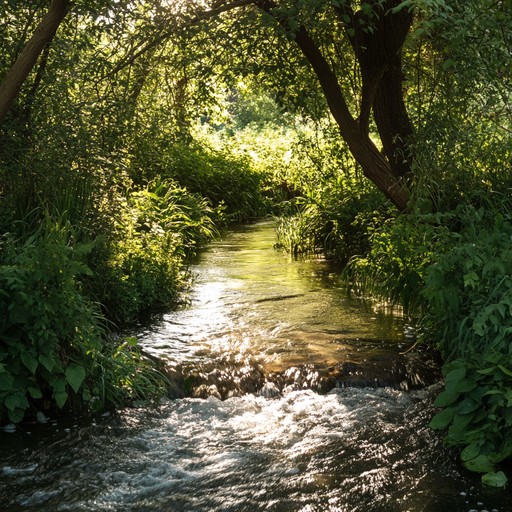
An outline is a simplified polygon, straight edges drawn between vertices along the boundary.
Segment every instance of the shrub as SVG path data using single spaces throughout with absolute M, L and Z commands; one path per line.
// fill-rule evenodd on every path
M 206 199 L 217 212 L 223 211 L 223 215 L 216 219 L 217 224 L 243 221 L 263 215 L 268 212 L 268 205 L 262 191 L 262 175 L 253 169 L 249 160 L 243 156 L 235 157 L 226 150 L 217 150 L 191 143 L 175 142 L 169 146 L 164 144 L 157 148 L 159 152 L 148 159 L 148 154 L 139 155 L 134 162 L 132 173 L 136 182 L 152 181 L 157 177 L 173 180 L 193 194 L 197 194 Z
M 468 469 L 485 473 L 483 480 L 491 485 L 504 485 L 506 480 L 501 472 L 495 473 L 495 464 L 512 456 L 510 433 L 512 429 L 512 354 L 511 350 L 512 316 L 512 224 L 508 218 L 496 211 L 464 207 L 458 209 L 459 230 L 451 233 L 447 250 L 437 256 L 425 275 L 425 287 L 423 294 L 428 306 L 422 324 L 425 334 L 439 342 L 439 348 L 448 362 L 444 369 L 445 377 L 445 389 L 435 403 L 444 409 L 434 417 L 431 424 L 433 428 L 448 429 L 447 444 L 463 448 L 461 458 Z
M 8 418 L 11 422 L 20 422 L 30 412 L 42 411 L 54 407 L 78 410 L 91 408 L 96 410 L 110 404 L 118 405 L 132 399 L 162 394 L 165 387 L 165 379 L 148 359 L 144 357 L 134 344 L 127 341 L 115 342 L 107 338 L 99 308 L 85 295 L 81 280 L 93 273 L 84 261 L 93 248 L 93 244 L 76 243 L 76 234 L 69 222 L 54 221 L 48 216 L 37 232 L 25 241 L 16 240 L 6 233 L 1 240 L 3 260 L 0 265 L 0 419 Z
M 2 316 L 0 336 L 3 348 L 0 352 L 0 409 L 7 412 L 11 421 L 20 421 L 29 407 L 29 398 L 54 401 L 60 408 L 78 396 L 87 399 L 91 396 L 86 380 L 86 368 L 91 365 L 91 354 L 101 348 L 101 331 L 97 309 L 80 291 L 79 276 L 92 273 L 84 263 L 84 258 L 92 246 L 73 243 L 73 231 L 68 223 L 62 225 L 47 218 L 45 225 L 34 235 L 20 246 L 6 234 L 3 239 L 4 259 L 0 268 L 0 312 Z
M 94 277 L 88 282 L 91 293 L 101 302 L 108 317 L 121 325 L 135 322 L 148 313 L 166 309 L 176 304 L 178 293 L 183 284 L 186 258 L 194 254 L 201 246 L 214 237 L 217 232 L 213 220 L 216 215 L 206 200 L 189 192 L 172 180 L 155 180 L 144 189 L 130 191 L 119 204 L 113 230 L 109 238 L 104 240 L 91 259 L 91 266 L 94 270 Z
M 379 222 L 373 222 L 369 229 L 369 241 L 371 248 L 365 256 L 352 258 L 345 270 L 345 277 L 358 293 L 370 295 L 403 307 L 405 313 L 411 316 L 420 316 L 424 308 L 423 300 L 420 293 L 424 285 L 424 275 L 438 253 L 446 250 L 449 228 L 444 225 L 444 215 L 427 214 L 423 215 L 402 215 Z

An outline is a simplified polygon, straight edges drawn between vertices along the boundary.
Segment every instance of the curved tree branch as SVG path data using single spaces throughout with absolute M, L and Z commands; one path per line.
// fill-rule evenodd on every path
M 4 121 L 7 113 L 14 102 L 23 84 L 27 78 L 47 44 L 52 40 L 56 33 L 58 28 L 68 12 L 71 2 L 70 0 L 53 0 L 48 11 L 39 24 L 32 36 L 26 44 L 0 84 L 0 125 Z

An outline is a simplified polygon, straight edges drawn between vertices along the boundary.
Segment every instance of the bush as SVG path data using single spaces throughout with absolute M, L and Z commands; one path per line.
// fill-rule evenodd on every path
M 451 233 L 446 251 L 437 256 L 425 275 L 425 288 L 422 292 L 428 306 L 422 324 L 426 335 L 439 342 L 438 346 L 448 363 L 445 367 L 445 389 L 435 403 L 444 409 L 435 416 L 431 424 L 436 429 L 448 428 L 447 444 L 463 448 L 461 458 L 468 469 L 485 473 L 484 481 L 492 485 L 504 485 L 504 474 L 495 473 L 495 464 L 512 456 L 512 443 L 510 436 L 512 425 L 512 357 L 511 344 L 512 322 L 512 221 L 499 212 L 468 207 L 458 208 L 459 230 Z
M 40 228 L 37 233 L 21 244 L 5 234 L 2 241 L 3 259 L 0 269 L 0 312 L 2 316 L 0 336 L 3 348 L 0 352 L 0 411 L 7 413 L 11 421 L 20 421 L 30 407 L 29 399 L 54 401 L 60 408 L 79 394 L 85 399 L 91 398 L 86 379 L 86 369 L 92 362 L 90 355 L 101 348 L 101 331 L 97 308 L 80 293 L 79 276 L 92 273 L 84 263 L 84 256 L 92 249 L 90 245 L 73 244 L 73 231 L 69 224 L 62 225 L 47 218 L 45 225 Z
M 119 202 L 113 230 L 108 239 L 104 239 L 90 260 L 94 275 L 88 284 L 90 292 L 101 303 L 107 317 L 120 325 L 133 323 L 149 313 L 167 309 L 176 304 L 183 281 L 186 260 L 217 233 L 213 220 L 217 215 L 205 199 L 190 193 L 172 180 L 155 180 L 144 189 L 129 191 L 123 200 Z
M 336 260 L 341 266 L 345 266 L 350 259 L 356 255 L 362 257 L 369 252 L 373 227 L 392 215 L 392 208 L 373 186 L 349 172 L 345 174 L 338 170 L 327 181 L 322 182 L 320 177 L 311 177 L 311 182 L 316 186 L 305 188 L 304 183 L 291 182 L 291 187 L 297 196 L 289 200 L 286 214 L 279 219 L 277 233 L 278 246 L 296 255 L 321 251 L 329 258 Z
M 151 147 L 151 157 L 145 152 L 140 155 L 140 148 L 133 165 L 132 174 L 136 183 L 150 182 L 157 177 L 173 180 L 193 194 L 206 198 L 217 212 L 224 212 L 216 220 L 216 224 L 238 222 L 261 216 L 268 212 L 267 202 L 262 192 L 262 175 L 253 169 L 249 160 L 243 157 L 235 157 L 227 151 L 216 150 L 190 143 L 175 142 L 169 146 L 162 142 L 162 146 Z
M 390 218 L 380 222 L 373 222 L 369 229 L 369 242 L 371 248 L 364 257 L 357 256 L 351 259 L 345 270 L 345 276 L 354 290 L 361 294 L 370 295 L 403 307 L 405 313 L 419 318 L 424 310 L 424 302 L 421 292 L 424 286 L 425 273 L 439 252 L 443 253 L 448 247 L 449 227 L 445 226 L 446 217 L 440 214 L 408 215 L 403 214 L 395 218 Z
M 36 233 L 25 241 L 16 240 L 6 233 L 1 241 L 3 261 L 0 266 L 0 418 L 19 423 L 29 412 L 44 411 L 54 407 L 78 410 L 89 408 L 96 409 L 112 404 L 126 403 L 126 400 L 161 393 L 164 388 L 164 379 L 133 345 L 127 351 L 128 343 L 107 341 L 99 308 L 85 295 L 81 280 L 93 273 L 84 261 L 93 248 L 93 244 L 76 243 L 76 234 L 69 222 L 53 221 L 49 215 Z

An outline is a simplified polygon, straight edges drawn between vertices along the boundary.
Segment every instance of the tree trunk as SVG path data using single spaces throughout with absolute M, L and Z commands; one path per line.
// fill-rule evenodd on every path
M 400 0 L 388 0 L 382 8 L 382 12 L 378 11 L 380 2 L 373 0 L 374 8 L 378 13 L 378 19 L 369 19 L 362 13 L 351 14 L 353 26 L 357 27 L 350 40 L 360 66 L 363 82 L 363 96 L 360 119 L 365 130 L 368 130 L 369 115 L 372 110 L 384 151 L 394 175 L 399 178 L 407 177 L 411 171 L 411 156 L 408 150 L 408 146 L 413 134 L 412 126 L 405 107 L 403 92 L 403 81 L 401 50 L 413 20 L 413 15 L 405 8 L 396 13 L 391 13 L 391 9 L 399 4 Z M 368 30 L 364 27 L 371 25 L 373 30 Z
M 311 65 L 319 81 L 328 103 L 329 108 L 338 125 L 342 137 L 347 144 L 356 161 L 360 164 L 364 174 L 369 179 L 395 204 L 400 211 L 406 211 L 409 199 L 409 193 L 403 175 L 399 175 L 394 172 L 390 163 L 378 150 L 369 137 L 367 130 L 361 129 L 361 124 L 353 118 L 338 83 L 337 77 L 331 69 L 318 48 L 314 43 L 305 29 L 301 27 L 295 37 L 296 42 Z
M 291 32 L 286 19 L 273 14 L 274 0 L 257 0 L 256 5 L 274 17 L 287 31 L 293 33 L 295 41 L 310 64 L 319 81 L 331 112 L 339 128 L 340 133 L 363 172 L 401 212 L 407 209 L 411 191 L 407 188 L 407 177 L 410 171 L 410 162 L 402 156 L 407 154 L 405 147 L 408 137 L 412 131 L 403 102 L 400 51 L 409 28 L 410 20 L 404 18 L 395 28 L 395 21 L 391 15 L 382 15 L 378 20 L 375 32 L 358 30 L 350 38 L 357 58 L 360 64 L 363 81 L 361 112 L 357 121 L 351 114 L 335 73 L 304 26 Z M 370 113 L 372 109 L 382 139 L 384 154 L 381 154 L 369 136 L 369 125 Z M 343 8 L 343 14 L 349 12 L 354 22 L 363 17 L 361 13 L 354 14 L 349 8 Z M 367 51 L 367 43 L 374 43 L 374 50 Z M 389 48 L 379 47 L 383 39 Z M 398 68 L 390 66 L 390 62 L 396 63 L 398 59 Z M 389 0 L 392 5 L 397 0 Z M 350 26 L 358 26 L 355 22 Z
M 70 0 L 53 0 L 47 13 L 40 22 L 31 38 L 23 48 L 15 62 L 5 76 L 0 86 L 0 125 L 4 122 L 7 113 L 14 102 L 21 88 L 45 47 L 54 37 L 58 28 L 65 17 L 68 11 L 70 4 Z

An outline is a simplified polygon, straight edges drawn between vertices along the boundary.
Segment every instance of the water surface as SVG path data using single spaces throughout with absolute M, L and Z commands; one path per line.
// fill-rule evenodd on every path
M 431 405 L 440 385 L 414 386 L 411 374 L 422 372 L 421 357 L 400 354 L 412 344 L 404 320 L 348 296 L 338 285 L 334 270 L 322 260 L 294 261 L 273 250 L 273 227 L 265 223 L 242 228 L 210 246 L 192 269 L 196 277 L 188 307 L 171 313 L 138 334 L 146 350 L 168 361 L 169 369 L 188 383 L 188 397 L 167 400 L 156 408 L 131 408 L 85 421 L 51 420 L 46 424 L 23 425 L 16 433 L 0 432 L 0 511 L 52 511 L 320 512 L 425 512 L 512 511 L 511 491 L 482 489 L 478 478 L 459 467 L 456 453 L 444 449 L 440 436 L 426 427 L 434 411 Z M 317 392 L 320 380 L 328 375 L 330 387 Z M 402 371 L 396 372 L 396 361 L 401 358 Z

